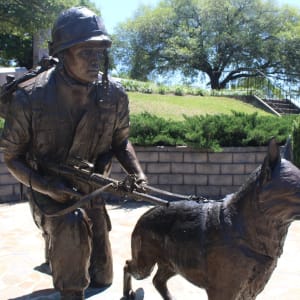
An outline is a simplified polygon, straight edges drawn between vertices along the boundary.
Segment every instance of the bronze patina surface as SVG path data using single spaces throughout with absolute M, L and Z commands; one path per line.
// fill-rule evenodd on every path
M 129 139 L 129 114 L 127 94 L 119 84 L 108 78 L 108 49 L 111 45 L 111 41 L 100 18 L 87 8 L 81 7 L 73 7 L 61 13 L 54 24 L 52 32 L 52 40 L 49 44 L 50 55 L 55 56 L 59 61 L 57 65 L 19 84 L 9 108 L 2 137 L 2 144 L 5 161 L 10 172 L 24 185 L 29 188 L 27 192 L 35 223 L 43 231 L 46 247 L 46 261 L 51 269 L 55 288 L 60 291 L 63 299 L 83 299 L 84 290 L 89 286 L 105 287 L 113 283 L 112 258 L 109 237 L 111 225 L 105 206 L 100 199 L 93 199 L 80 208 L 66 215 L 58 217 L 47 217 L 43 212 L 52 213 L 73 204 L 76 199 L 93 191 L 93 187 L 76 179 L 64 178 L 47 169 L 46 163 L 66 163 L 74 158 L 87 161 L 93 165 L 93 171 L 106 175 L 110 173 L 111 157 L 115 156 L 128 174 L 136 175 L 138 183 L 146 182 L 146 177 L 142 170 Z M 103 74 L 99 71 L 103 66 Z
M 131 276 L 139 280 L 148 277 L 157 263 L 158 269 L 153 279 L 154 286 L 165 300 L 173 299 L 167 287 L 166 282 L 175 275 L 179 274 L 195 285 L 206 290 L 209 300 L 244 300 L 256 299 L 257 295 L 263 290 L 276 266 L 278 259 L 282 253 L 285 239 L 291 222 L 300 217 L 300 170 L 289 161 L 280 157 L 279 148 L 273 138 L 269 145 L 267 155 L 262 166 L 253 172 L 246 183 L 242 186 L 238 192 L 220 201 L 209 200 L 204 202 L 182 201 L 171 203 L 168 208 L 162 206 L 153 208 L 145 213 L 138 221 L 132 234 L 132 259 L 127 261 L 124 268 L 124 299 L 135 299 L 135 294 L 132 289 Z

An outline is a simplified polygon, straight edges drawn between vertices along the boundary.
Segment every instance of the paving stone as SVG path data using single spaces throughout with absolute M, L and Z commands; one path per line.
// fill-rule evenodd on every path
M 59 300 L 59 296 L 52 286 L 52 281 L 50 276 L 39 272 L 33 269 L 43 263 L 43 242 L 42 237 L 32 220 L 28 204 L 22 203 L 13 205 L 1 204 L 0 207 L 0 300 L 39 300 L 44 299 L 51 300 Z M 108 211 L 112 221 L 113 228 L 110 235 L 114 258 L 114 281 L 111 287 L 103 291 L 89 289 L 86 294 L 87 299 L 94 300 L 120 300 L 122 293 L 123 266 L 126 259 L 130 259 L 130 235 L 137 220 L 143 213 L 151 207 L 139 204 L 134 205 L 131 201 L 121 206 L 113 205 L 108 205 Z M 300 263 L 297 258 L 300 251 L 300 222 L 294 222 L 290 228 L 285 244 L 283 254 L 269 282 L 262 293 L 258 296 L 256 300 L 300 300 Z M 167 283 L 175 299 L 197 300 L 207 299 L 205 291 L 191 284 L 181 277 L 176 276 Z M 133 280 L 133 287 L 137 289 L 142 287 L 144 291 L 144 300 L 162 300 L 151 283 L 155 270 L 150 277 L 141 281 Z

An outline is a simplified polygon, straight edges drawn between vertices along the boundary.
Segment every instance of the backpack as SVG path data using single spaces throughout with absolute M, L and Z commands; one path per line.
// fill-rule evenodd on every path
M 17 89 L 19 84 L 26 81 L 51 68 L 58 63 L 58 59 L 53 57 L 44 57 L 39 63 L 39 64 L 35 69 L 31 70 L 23 75 L 23 76 L 17 79 L 12 75 L 8 75 L 6 79 L 7 81 L 6 83 L 2 85 L 0 93 L 0 115 L 4 120 L 6 117 L 9 105 L 12 99 L 13 94 Z

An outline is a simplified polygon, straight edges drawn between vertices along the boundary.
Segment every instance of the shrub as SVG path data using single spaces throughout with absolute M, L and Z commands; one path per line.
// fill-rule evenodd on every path
M 167 120 L 163 118 L 152 115 L 146 112 L 131 116 L 131 129 L 130 134 L 132 143 L 136 145 L 147 146 L 169 146 L 184 145 L 184 136 L 185 132 L 182 129 L 182 125 L 180 121 Z
M 168 88 L 166 86 L 160 85 L 159 85 L 157 89 L 158 93 L 163 95 L 167 93 L 168 92 Z
M 176 88 L 175 86 L 174 94 L 178 96 L 183 96 L 184 94 L 184 88 L 181 86 L 177 86 Z
M 122 85 L 126 91 L 135 92 L 139 90 L 139 88 L 140 84 L 136 81 L 132 80 L 121 80 Z
M 153 88 L 152 88 L 150 83 L 142 83 L 144 84 L 140 84 L 138 87 L 138 92 L 142 93 L 151 94 L 153 93 Z
M 146 93 L 150 94 L 153 93 L 157 93 L 162 94 L 171 93 L 178 96 L 191 95 L 199 96 L 203 96 L 207 94 L 207 92 L 201 88 L 191 87 L 187 85 L 180 85 L 168 86 L 161 84 L 156 84 L 152 82 L 146 82 L 128 79 L 121 79 L 121 82 L 125 90 L 129 92 L 135 92 Z
M 175 121 L 169 120 L 146 113 L 132 116 L 131 123 L 131 139 L 134 144 L 145 146 L 166 146 L 185 145 L 201 149 L 218 151 L 223 147 L 254 146 L 266 146 L 273 135 L 280 144 L 284 144 L 291 131 L 292 122 L 296 118 L 289 116 L 280 118 L 273 116 L 260 116 L 256 113 L 252 114 L 233 112 L 233 115 L 219 115 L 193 116 L 189 117 L 185 116 L 184 121 Z
M 193 90 L 192 88 L 191 94 L 197 96 L 205 96 L 206 92 L 202 89 L 200 88 L 194 88 Z

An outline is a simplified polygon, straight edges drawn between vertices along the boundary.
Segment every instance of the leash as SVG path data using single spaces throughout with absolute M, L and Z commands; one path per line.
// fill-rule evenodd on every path
M 164 195 L 169 197 L 176 198 L 180 200 L 191 200 L 198 201 L 203 200 L 203 201 L 207 200 L 205 197 L 193 195 L 186 195 L 175 193 L 170 192 L 157 188 L 147 185 L 145 186 L 146 190 L 152 191 L 152 192 Z

